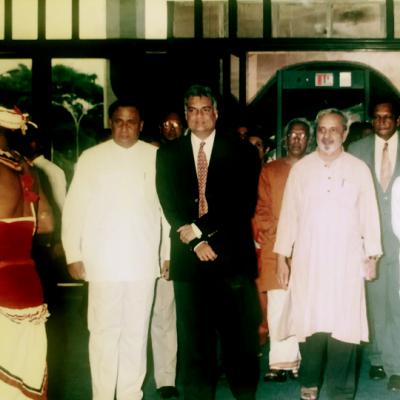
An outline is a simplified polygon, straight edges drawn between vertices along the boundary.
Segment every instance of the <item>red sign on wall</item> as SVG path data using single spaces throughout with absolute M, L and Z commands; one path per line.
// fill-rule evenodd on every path
M 334 86 L 334 77 L 333 73 L 316 73 L 315 76 L 315 86 L 318 87 L 329 87 Z

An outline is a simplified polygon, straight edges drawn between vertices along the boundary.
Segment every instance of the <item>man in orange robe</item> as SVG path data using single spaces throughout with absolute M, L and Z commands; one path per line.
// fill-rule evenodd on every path
M 298 345 L 296 338 L 292 336 L 284 340 L 278 340 L 276 336 L 277 326 L 287 292 L 279 285 L 276 275 L 276 256 L 273 252 L 273 248 L 285 184 L 291 168 L 306 152 L 310 131 L 310 125 L 306 120 L 298 118 L 290 121 L 285 128 L 285 133 L 287 149 L 287 156 L 269 163 L 263 167 L 260 177 L 258 191 L 258 199 L 254 221 L 256 228 L 256 241 L 261 245 L 260 274 L 257 282 L 261 303 L 268 302 L 266 316 L 268 323 L 270 336 L 269 369 L 264 377 L 265 381 L 281 382 L 286 381 L 288 371 L 292 371 L 292 376 L 296 377 L 300 361 L 300 357 Z

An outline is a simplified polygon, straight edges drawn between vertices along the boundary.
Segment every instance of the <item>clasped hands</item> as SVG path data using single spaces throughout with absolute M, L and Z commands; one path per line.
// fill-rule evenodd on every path
M 198 243 L 194 250 L 194 251 L 199 259 L 202 261 L 214 261 L 217 257 L 217 255 L 209 244 L 205 241 Z M 180 239 L 183 243 L 188 244 L 197 237 L 193 229 L 193 228 L 189 223 L 180 227 L 177 231 L 180 235 Z

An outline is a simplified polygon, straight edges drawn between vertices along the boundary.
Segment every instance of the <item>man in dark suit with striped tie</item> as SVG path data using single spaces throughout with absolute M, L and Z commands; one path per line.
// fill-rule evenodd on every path
M 256 202 L 259 161 L 255 150 L 247 142 L 225 136 L 215 130 L 218 115 L 217 100 L 209 87 L 194 85 L 188 89 L 184 99 L 185 113 L 190 133 L 160 148 L 157 157 L 157 190 L 164 213 L 171 226 L 171 252 L 170 277 L 174 282 L 178 327 L 178 342 L 182 365 L 184 399 L 189 400 L 214 400 L 217 381 L 217 338 L 220 342 L 224 370 L 234 397 L 239 400 L 254 400 L 259 376 L 258 343 L 259 306 L 254 281 L 257 272 L 255 251 L 252 237 L 251 222 Z

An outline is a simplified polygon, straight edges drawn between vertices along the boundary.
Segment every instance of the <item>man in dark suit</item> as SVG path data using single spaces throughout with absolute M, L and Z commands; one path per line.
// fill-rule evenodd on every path
M 166 217 L 171 226 L 171 252 L 170 275 L 174 282 L 178 327 L 178 341 L 183 373 L 183 388 L 185 400 L 214 400 L 217 380 L 217 338 L 220 342 L 224 370 L 235 399 L 254 400 L 259 376 L 258 345 L 258 326 L 260 319 L 260 311 L 254 281 L 256 274 L 256 256 L 252 238 L 251 221 L 256 203 L 259 162 L 256 152 L 247 141 L 225 137 L 215 130 L 218 115 L 216 98 L 209 87 L 196 85 L 189 88 L 184 99 L 186 120 L 191 133 L 161 147 L 157 156 L 157 191 Z
M 371 108 L 371 115 L 374 134 L 350 144 L 348 151 L 366 162 L 370 168 L 374 179 L 379 208 L 382 234 L 383 256 L 379 262 L 379 271 L 377 280 L 367 283 L 367 301 L 370 326 L 370 343 L 368 347 L 371 366 L 369 373 L 371 379 L 379 380 L 389 376 L 388 389 L 394 391 L 400 391 L 400 308 L 399 285 L 399 267 L 398 254 L 399 242 L 393 232 L 391 224 L 391 192 L 394 179 L 400 175 L 400 151 L 398 127 L 400 121 L 398 103 L 386 99 L 375 102 Z

